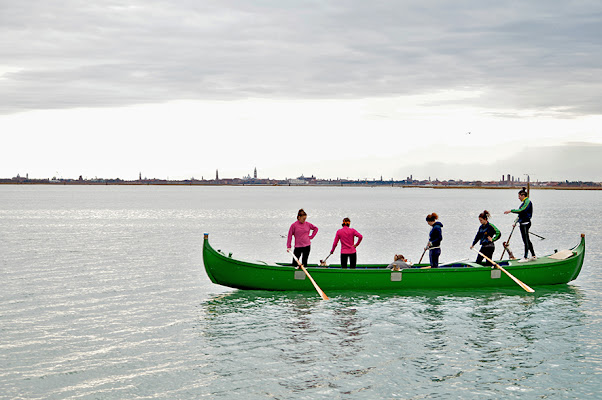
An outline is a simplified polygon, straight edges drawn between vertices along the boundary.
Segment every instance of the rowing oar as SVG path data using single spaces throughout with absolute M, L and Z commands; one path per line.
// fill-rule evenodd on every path
M 328 296 L 324 293 L 314 280 L 306 269 L 301 263 L 299 260 L 291 250 L 287 250 L 293 257 L 300 267 L 310 280 L 317 291 L 323 300 L 329 300 Z
M 488 257 L 479 251 L 473 248 L 472 249 L 472 250 L 479 254 L 484 258 L 490 262 L 507 275 L 516 283 L 520 286 L 526 291 L 532 293 L 534 292 L 534 290 L 524 283 L 515 277 L 498 264 L 496 263 Z
M 333 254 L 331 252 L 324 260 L 320 260 L 320 266 L 326 266 L 326 262 L 328 258 Z
M 510 240 L 512 236 L 514 230 L 518 221 L 518 218 L 516 218 L 512 227 L 512 229 L 508 239 L 505 243 L 504 241 L 503 244 L 504 249 L 500 258 L 501 259 L 503 259 L 504 254 L 508 249 L 509 256 L 514 259 L 513 255 L 510 255 L 511 253 L 508 247 L 509 247 Z
M 425 252 L 423 252 L 423 257 L 424 255 L 424 254 L 426 251 L 427 250 L 439 249 L 440 247 L 441 246 L 437 246 L 435 247 L 427 247 L 425 250 Z M 418 264 L 420 264 L 421 259 L 422 261 L 422 255 L 421 257 Z
M 421 256 L 418 264 L 420 264 L 424 255 L 426 252 L 428 248 L 430 242 L 427 242 L 427 244 Z
M 529 231 L 529 234 L 533 235 L 541 239 L 541 240 L 545 240 L 545 238 L 541 236 Z

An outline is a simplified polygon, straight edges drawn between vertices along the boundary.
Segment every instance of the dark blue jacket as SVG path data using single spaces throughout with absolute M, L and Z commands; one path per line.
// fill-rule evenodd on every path
M 476 235 L 472 244 L 473 246 L 480 240 L 480 245 L 489 247 L 495 245 L 492 243 L 500 238 L 501 234 L 499 230 L 498 230 L 496 226 L 488 222 L 485 225 L 481 224 Z M 492 237 L 492 242 L 489 241 L 488 237 Z
M 431 230 L 429 234 L 429 242 L 431 243 L 431 247 L 436 247 L 440 246 L 442 239 L 442 230 L 443 224 L 438 221 L 433 224 L 433 225 Z
M 531 220 L 533 212 L 533 205 L 529 198 L 528 197 L 524 199 L 524 200 L 519 208 L 511 210 L 512 213 L 517 213 L 518 215 L 518 222 L 521 223 L 527 223 Z

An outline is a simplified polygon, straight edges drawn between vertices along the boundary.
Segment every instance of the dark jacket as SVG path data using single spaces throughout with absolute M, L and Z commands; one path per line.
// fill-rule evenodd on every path
M 440 246 L 442 239 L 442 230 L 443 224 L 438 221 L 433 224 L 433 225 L 431 230 L 429 234 L 429 242 L 431 243 L 431 247 L 436 247 Z
M 501 234 L 499 230 L 498 230 L 496 226 L 488 222 L 487 224 L 481 224 L 476 235 L 472 244 L 474 246 L 479 240 L 481 245 L 487 247 L 494 246 L 494 242 L 500 238 Z M 492 237 L 493 241 L 489 241 L 488 237 Z
M 533 205 L 529 198 L 528 197 L 524 199 L 524 200 L 519 208 L 511 210 L 512 213 L 517 213 L 518 215 L 518 222 L 521 223 L 527 223 L 531 220 L 533 212 Z

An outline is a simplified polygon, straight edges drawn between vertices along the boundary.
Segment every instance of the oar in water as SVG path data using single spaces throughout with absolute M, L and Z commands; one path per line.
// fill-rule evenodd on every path
M 329 300 L 328 296 L 324 293 L 314 280 L 306 269 L 301 263 L 299 260 L 291 250 L 287 250 L 293 257 L 300 267 L 310 280 L 317 291 L 323 300 Z
M 534 292 L 534 290 L 515 277 L 498 264 L 496 263 L 488 257 L 479 251 L 473 248 L 472 249 L 472 250 L 479 254 L 484 258 L 490 262 L 507 275 L 516 283 L 520 286 L 526 291 L 532 293 Z

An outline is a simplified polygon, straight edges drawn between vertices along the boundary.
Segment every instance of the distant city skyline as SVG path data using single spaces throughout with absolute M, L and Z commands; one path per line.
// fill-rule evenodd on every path
M 346 177 L 323 177 L 311 175 L 306 176 L 302 174 L 296 177 L 274 178 L 268 176 L 264 177 L 259 176 L 256 166 L 253 170 L 253 176 L 249 174 L 236 177 L 220 177 L 218 168 L 215 172 L 215 177 L 191 177 L 182 179 L 166 177 L 149 177 L 139 172 L 137 179 L 129 179 L 118 176 L 109 177 L 97 176 L 91 177 L 80 175 L 76 177 L 69 177 L 59 176 L 30 178 L 28 172 L 22 177 L 20 173 L 13 177 L 0 177 L 0 182 L 6 183 L 10 181 L 19 182 L 30 182 L 47 181 L 51 183 L 66 181 L 71 182 L 75 181 L 92 182 L 111 182 L 115 181 L 130 182 L 170 181 L 177 182 L 254 182 L 264 183 L 275 182 L 303 183 L 312 182 L 338 182 L 342 181 L 371 182 L 409 182 L 457 182 L 474 183 L 481 182 L 491 184 L 497 183 L 515 185 L 519 184 L 556 183 L 591 183 L 602 184 L 602 181 L 574 180 L 549 180 L 543 181 L 531 179 L 530 175 L 516 176 L 509 174 L 503 174 L 497 179 L 478 179 L 472 180 L 459 177 L 455 179 L 440 179 L 436 177 L 420 178 L 415 177 L 411 174 L 401 179 L 377 177 L 352 178 Z
M 256 165 L 263 175 L 278 179 L 304 174 L 331 177 L 401 179 L 411 174 L 423 178 L 482 180 L 508 173 L 540 180 L 602 180 L 602 62 L 602 4 L 595 2 L 550 3 L 543 0 L 505 4 L 470 0 L 459 3 L 442 1 L 353 3 L 325 0 L 311 8 L 304 3 L 226 1 L 206 4 L 177 0 L 166 3 L 133 1 L 121 6 L 107 0 L 92 2 L 11 2 L 2 0 L 0 40 L 0 176 L 99 176 L 135 179 L 140 170 L 153 177 L 183 179 L 199 176 L 246 176 L 250 165 Z

